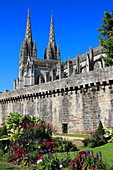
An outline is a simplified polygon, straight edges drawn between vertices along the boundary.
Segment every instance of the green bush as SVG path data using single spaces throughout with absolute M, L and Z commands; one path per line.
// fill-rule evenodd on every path
M 69 151 L 76 151 L 77 149 L 76 145 L 75 145 L 70 141 L 65 140 L 57 138 L 55 140 L 56 144 L 57 142 L 58 148 L 55 148 L 55 151 L 59 152 L 64 151 L 62 152 Z
M 6 151 L 8 148 L 10 143 L 9 139 L 1 141 L 0 142 L 0 149 L 5 152 L 6 152 Z M 2 140 L 2 139 L 7 137 L 7 129 L 5 124 L 1 129 L 0 134 L 0 140 Z
M 97 133 L 93 133 L 90 135 L 82 141 L 84 145 L 84 147 L 88 147 L 91 148 L 103 145 L 107 143 L 107 141 L 105 137 L 104 136 L 104 135 Z
M 106 133 L 105 132 L 103 128 L 102 122 L 100 120 L 99 125 L 97 131 L 97 133 L 102 134 Z
M 11 157 L 12 152 L 9 148 L 7 152 L 8 153 L 3 154 L 2 159 L 4 161 L 8 162 L 12 162 L 12 155 Z

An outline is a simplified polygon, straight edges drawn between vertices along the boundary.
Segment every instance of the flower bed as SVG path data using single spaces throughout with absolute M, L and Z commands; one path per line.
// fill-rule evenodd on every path
M 78 167 L 84 169 L 90 166 L 90 168 L 98 168 L 98 166 L 104 169 L 105 166 L 100 159 L 98 161 L 97 156 L 91 155 L 87 152 L 80 152 L 76 155 L 74 160 L 71 159 L 69 153 L 71 151 L 77 151 L 77 147 L 70 141 L 67 141 L 60 138 L 55 138 L 57 139 L 52 140 L 52 133 L 55 129 L 50 124 L 31 116 L 26 116 L 24 117 L 17 113 L 11 113 L 7 118 L 5 124 L 3 124 L 3 126 L 0 130 L 0 141 L 5 145 L 0 145 L 0 159 L 4 160 L 8 162 L 13 162 L 13 164 L 23 165 L 23 167 L 28 167 L 31 169 L 39 170 L 42 169 L 47 169 L 51 170 L 58 169 L 67 168 L 70 166 L 71 169 Z M 57 159 L 56 153 L 60 152 L 62 156 L 64 151 L 68 154 L 64 156 L 63 155 L 61 160 Z

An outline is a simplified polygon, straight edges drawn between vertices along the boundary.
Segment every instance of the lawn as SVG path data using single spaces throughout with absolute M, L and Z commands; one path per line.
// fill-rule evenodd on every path
M 85 150 L 89 151 L 90 150 L 91 152 L 91 149 L 94 153 L 95 156 L 97 152 L 98 154 L 100 150 L 102 154 L 102 159 L 104 163 L 106 163 L 110 168 L 113 164 L 113 143 L 108 143 L 104 145 L 99 147 L 92 148 L 88 148 L 80 146 L 78 147 L 79 151 L 77 152 L 81 151 L 85 151 Z M 64 154 L 63 152 L 61 156 L 61 153 L 57 153 L 58 159 L 60 159 L 61 160 L 63 155 L 63 157 L 67 156 L 67 154 L 65 151 Z M 70 158 L 74 159 L 76 154 L 77 154 L 76 151 L 74 155 L 74 152 L 69 152 L 70 156 Z
M 4 163 L 0 161 L 0 170 L 25 170 L 23 168 L 17 167 L 12 165 L 8 163 Z
M 91 148 L 84 148 L 80 146 L 77 148 L 83 151 L 84 149 L 84 151 L 87 150 L 92 150 L 96 156 L 97 151 L 99 153 L 100 150 L 102 154 L 102 159 L 104 163 L 106 163 L 110 166 L 112 166 L 113 164 L 113 143 L 108 143 L 104 145 L 99 147 Z
M 74 134 L 69 134 L 66 133 L 62 134 L 54 134 L 52 135 L 59 136 L 66 136 L 79 137 L 87 137 L 87 135 Z

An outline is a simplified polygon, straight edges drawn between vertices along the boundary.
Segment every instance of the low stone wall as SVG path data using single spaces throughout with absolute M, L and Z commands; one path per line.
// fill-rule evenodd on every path
M 58 133 L 62 133 L 62 124 L 67 124 L 68 133 L 84 133 L 92 131 L 96 129 L 98 125 L 100 120 L 101 120 L 104 126 L 107 127 L 113 126 L 113 92 L 112 88 L 113 80 L 113 67 L 108 67 L 110 68 L 106 68 L 88 72 L 86 73 L 79 74 L 73 77 L 66 78 L 43 84 L 32 86 L 34 87 L 25 88 L 9 92 L 4 93 L 0 93 L 0 124 L 4 121 L 6 116 L 11 112 L 17 112 L 23 115 L 29 114 L 34 115 L 43 119 L 47 122 L 52 123 L 55 127 Z

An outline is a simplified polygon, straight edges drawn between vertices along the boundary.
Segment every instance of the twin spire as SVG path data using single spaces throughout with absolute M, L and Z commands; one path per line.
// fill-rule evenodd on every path
M 20 55 L 20 60 L 23 57 L 32 56 L 37 57 L 37 51 L 35 42 L 35 40 L 33 44 L 32 39 L 31 27 L 30 18 L 30 10 L 28 9 L 27 25 L 26 28 L 25 40 L 23 42 L 21 46 Z M 57 60 L 59 58 L 60 61 L 60 57 L 59 44 L 56 48 L 55 39 L 54 31 L 53 22 L 53 16 L 51 13 L 51 22 L 50 29 L 49 42 L 47 47 L 46 48 L 44 58 L 47 59 Z

